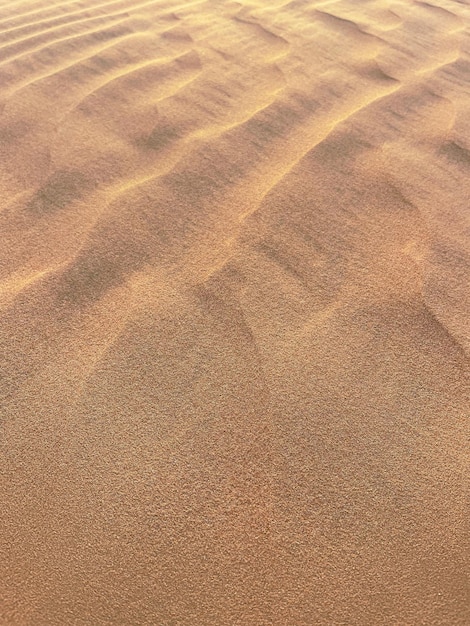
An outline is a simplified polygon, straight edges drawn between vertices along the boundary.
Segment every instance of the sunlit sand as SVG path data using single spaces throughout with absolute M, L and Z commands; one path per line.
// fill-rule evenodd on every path
M 470 6 L 461 0 L 271 0 L 0 0 L 0 624 L 8 626 L 316 626 L 470 625 L 468 538 L 468 457 L 470 405 Z

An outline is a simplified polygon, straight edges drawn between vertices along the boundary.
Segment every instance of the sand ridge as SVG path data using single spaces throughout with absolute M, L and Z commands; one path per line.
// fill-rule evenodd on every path
M 468 74 L 470 63 L 470 10 L 466 2 L 402 0 L 181 1 L 177 0 L 0 0 L 0 478 L 0 623 L 5 625 L 106 624 L 192 625 L 468 624 L 468 454 L 470 398 L 470 300 Z

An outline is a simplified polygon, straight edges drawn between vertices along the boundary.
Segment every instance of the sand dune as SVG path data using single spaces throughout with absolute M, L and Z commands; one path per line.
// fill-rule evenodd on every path
M 0 623 L 10 626 L 118 625 L 464 625 L 470 623 L 467 481 L 470 404 L 470 132 L 469 128 L 470 6 L 458 0 L 322 0 L 229 1 L 205 0 L 0 0 L 0 396 L 1 406 L 0 503 Z

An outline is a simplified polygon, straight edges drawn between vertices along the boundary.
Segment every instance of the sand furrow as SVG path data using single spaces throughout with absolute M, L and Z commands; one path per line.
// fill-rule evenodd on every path
M 105 15 L 88 16 L 63 24 L 59 24 L 50 28 L 39 29 L 39 32 L 25 33 L 27 34 L 19 33 L 19 36 L 7 37 L 3 34 L 2 39 L 5 43 L 0 48 L 2 57 L 6 59 L 12 56 L 20 56 L 15 53 L 28 49 L 31 44 L 31 48 L 36 48 L 35 44 L 48 43 L 53 43 L 62 39 L 61 35 L 63 30 L 65 36 L 79 32 L 82 26 L 86 28 L 88 22 L 97 23 L 99 26 L 104 25 L 108 22 L 112 24 L 114 19 L 118 20 L 129 16 L 125 9 L 117 12 Z
M 44 7 L 43 3 L 39 2 L 32 5 L 39 4 L 39 8 L 22 12 L 20 8 L 18 11 L 18 2 L 13 2 L 17 6 L 11 13 L 11 17 L 7 15 L 5 18 L 0 18 L 0 25 L 4 22 L 16 21 L 18 19 L 21 24 L 21 19 L 26 16 L 33 15 L 40 13 L 49 13 L 51 10 L 51 6 Z M 68 0 L 70 1 L 61 2 L 53 4 L 53 7 L 59 5 L 59 8 L 61 5 L 66 7 L 73 4 L 78 4 L 76 0 Z M 2 15 L 5 10 L 6 6 L 2 6 Z M 31 7 L 31 3 L 28 2 L 28 9 Z M 54 15 L 54 10 L 52 7 L 52 14 Z M 61 12 L 59 9 L 59 15 Z
M 11 19 L 2 20 L 0 15 L 0 34 L 8 35 L 10 33 L 14 34 L 16 30 L 42 28 L 44 23 L 51 21 L 64 21 L 64 25 L 71 24 L 82 20 L 103 18 L 125 12 L 139 13 L 156 6 L 159 10 L 158 19 L 163 19 L 174 14 L 174 10 L 193 4 L 198 4 L 201 0 L 191 3 L 183 3 L 180 5 L 174 5 L 166 6 L 156 0 L 146 0 L 132 3 L 132 5 L 125 1 L 119 0 L 113 0 L 85 8 L 78 4 L 79 8 L 75 11 L 60 12 L 58 16 L 54 15 L 45 17 L 42 19 L 35 19 L 31 22 L 9 25 L 4 30 L 2 27 L 4 23 L 12 21 Z M 81 16 L 82 14 L 86 14 L 75 21 L 76 15 Z M 96 11 L 97 15 L 89 15 Z M 42 12 L 42 10 L 36 12 Z
M 108 33 L 100 31 L 90 31 L 90 33 L 80 34 L 75 36 L 67 37 L 57 42 L 58 46 L 66 45 L 70 44 L 71 57 L 75 59 L 72 63 L 65 63 L 58 66 L 55 59 L 52 55 L 49 45 L 25 54 L 40 55 L 44 50 L 46 60 L 53 60 L 54 64 L 54 69 L 46 73 L 39 71 L 37 74 L 33 73 L 33 77 L 26 81 L 24 76 L 17 77 L 13 74 L 10 81 L 13 87 L 11 91 L 6 93 L 11 96 L 19 92 L 21 89 L 28 88 L 44 80 L 93 58 L 98 56 L 100 53 L 116 46 L 123 40 L 131 37 L 135 34 L 131 29 L 124 26 L 128 19 L 124 18 L 111 28 Z M 76 51 L 75 44 L 76 40 L 83 42 L 85 50 L 91 48 L 92 54 L 84 55 L 82 49 Z M 103 45 L 101 41 L 112 40 L 112 43 Z M 42 62 L 39 67 L 42 68 Z M 89 40 L 88 44 L 84 43 Z
M 107 26 L 108 22 L 110 27 L 124 23 L 128 17 L 124 12 L 111 17 L 111 19 L 105 18 L 103 21 L 100 17 L 97 25 L 93 24 L 90 30 L 87 23 L 83 32 L 81 29 L 66 29 L 67 33 L 64 37 L 59 34 L 58 38 L 54 32 L 51 38 L 42 35 L 25 38 L 13 43 L 0 47 L 0 53 L 2 60 L 0 66 L 28 55 L 33 55 L 57 44 L 71 40 L 81 36 L 92 35 L 98 33 L 103 33 L 103 28 L 100 27 L 102 20 Z
M 196 80 L 201 68 L 199 60 L 196 54 L 191 51 L 175 57 L 155 60 L 127 67 L 125 71 L 109 77 L 81 98 L 61 119 L 62 124 L 68 115 L 72 115 L 75 110 L 87 108 L 91 101 L 102 95 L 108 98 L 112 97 L 112 91 L 119 90 L 122 83 L 135 82 L 147 76 L 151 79 L 160 81 L 158 93 L 152 90 L 152 102 L 157 103 L 175 96 L 190 85 Z M 175 84 L 165 88 L 165 79 L 169 82 L 173 79 L 175 74 L 178 79 Z M 189 77 L 181 79 L 187 73 Z M 102 92 L 111 92 L 109 95 Z M 177 75 L 181 74 L 181 78 Z

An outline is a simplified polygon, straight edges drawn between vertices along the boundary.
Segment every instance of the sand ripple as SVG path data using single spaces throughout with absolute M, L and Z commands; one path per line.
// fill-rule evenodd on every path
M 263 626 L 468 624 L 468 455 L 470 400 L 470 262 L 468 82 L 470 67 L 470 9 L 464 0 L 368 0 L 181 1 L 177 0 L 0 0 L 0 412 L 0 624 L 29 625 Z

